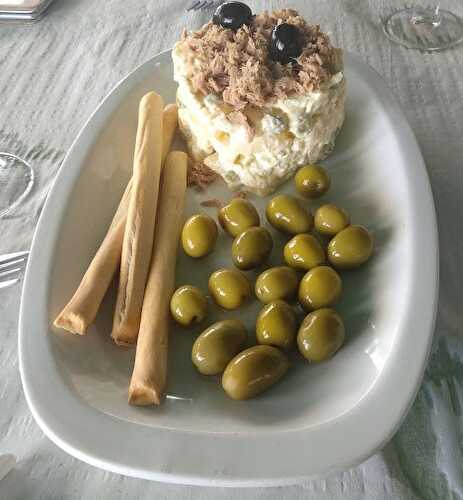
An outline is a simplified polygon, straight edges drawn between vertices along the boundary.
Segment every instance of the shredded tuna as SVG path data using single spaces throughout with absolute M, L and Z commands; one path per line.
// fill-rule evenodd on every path
M 201 202 L 200 205 L 205 207 L 216 208 L 220 209 L 221 208 L 224 206 L 224 203 L 220 200 L 216 198 L 207 200 Z
M 193 161 L 194 160 L 189 159 L 188 165 L 187 180 L 187 186 L 195 186 L 202 190 L 214 182 L 219 176 L 218 174 L 208 167 L 202 163 Z
M 283 98 L 296 94 L 303 94 L 317 89 L 342 67 L 342 51 L 332 46 L 328 36 L 316 25 L 309 25 L 295 10 L 284 9 L 273 13 L 265 12 L 255 16 L 249 26 L 245 25 L 236 31 L 225 29 L 210 22 L 197 31 L 184 33 L 180 42 L 187 56 L 188 77 L 195 91 L 205 95 L 212 94 L 220 95 L 225 103 L 229 104 L 236 110 L 243 110 L 248 104 L 260 108 L 273 99 Z M 302 34 L 303 42 L 303 51 L 295 62 L 283 65 L 270 59 L 268 50 L 272 29 L 277 25 L 284 22 L 297 26 Z
M 205 200 L 200 203 L 200 205 L 205 207 L 212 208 L 218 208 L 218 209 L 222 208 L 225 204 L 226 203 L 217 198 L 213 198 L 211 199 Z M 247 193 L 244 191 L 238 191 L 233 194 L 233 195 L 232 199 L 237 198 L 243 199 L 247 199 Z

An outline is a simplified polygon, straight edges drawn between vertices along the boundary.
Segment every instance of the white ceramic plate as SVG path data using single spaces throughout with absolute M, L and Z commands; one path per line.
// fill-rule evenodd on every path
M 427 175 L 415 138 L 392 95 L 378 75 L 353 55 L 346 54 L 346 74 L 348 82 L 347 118 L 333 155 L 325 162 L 333 178 L 332 188 L 323 201 L 333 201 L 350 210 L 353 221 L 369 226 L 376 236 L 376 255 L 364 269 L 344 274 L 344 296 L 338 308 L 347 323 L 347 343 L 331 361 L 311 367 L 294 353 L 292 370 L 279 384 L 257 399 L 246 402 L 233 402 L 225 396 L 217 379 L 198 376 L 190 363 L 190 350 L 195 335 L 185 330 L 172 330 L 169 394 L 166 403 L 158 408 L 138 408 L 127 405 L 127 388 L 133 361 L 133 350 L 116 347 L 109 338 L 114 290 L 109 294 L 97 321 L 85 338 L 54 330 L 52 320 L 71 296 L 106 231 L 129 176 L 136 127 L 138 99 L 147 91 L 154 88 L 172 103 L 175 92 L 169 51 L 143 64 L 116 87 L 93 114 L 68 153 L 43 210 L 32 247 L 22 299 L 19 344 L 22 381 L 31 412 L 45 433 L 61 448 L 90 464 L 131 476 L 181 483 L 229 485 L 269 485 L 286 484 L 354 465 L 367 458 L 393 435 L 413 400 L 420 383 L 431 342 L 436 306 L 438 271 L 438 251 L 434 207 Z M 217 266 L 230 265 L 230 239 L 222 232 L 216 253 L 198 264 L 180 255 L 177 284 L 194 283 L 206 289 L 207 277 Z M 199 206 L 201 200 L 218 197 L 226 200 L 231 196 L 220 182 L 203 194 L 188 190 L 187 215 L 199 210 L 215 212 Z M 242 317 L 252 333 L 257 303 L 221 317 Z M 279 262 L 283 240 L 277 239 L 272 262 Z M 281 190 L 294 192 L 291 181 Z M 254 200 L 263 209 L 266 200 Z M 210 322 L 220 315 L 215 308 Z

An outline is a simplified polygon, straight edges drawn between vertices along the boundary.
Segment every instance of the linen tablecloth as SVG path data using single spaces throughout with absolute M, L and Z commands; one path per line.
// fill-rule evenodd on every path
M 463 46 L 442 53 L 426 54 L 407 50 L 388 41 L 382 33 L 378 18 L 383 11 L 402 3 L 376 0 L 294 0 L 290 1 L 248 1 L 255 11 L 291 5 L 313 22 L 320 23 L 339 46 L 357 53 L 384 77 L 399 101 L 418 139 L 430 176 L 436 204 L 440 236 L 440 299 L 434 346 L 423 383 L 412 408 L 397 434 L 385 448 L 362 465 L 347 472 L 289 487 L 248 489 L 218 489 L 170 485 L 133 479 L 98 470 L 67 455 L 46 438 L 33 420 L 22 391 L 18 368 L 17 335 L 20 286 L 0 291 L 0 452 L 12 452 L 19 458 L 18 464 L 0 484 L 0 499 L 153 499 L 306 499 L 463 499 L 462 409 L 463 405 L 463 139 Z M 118 81 L 150 56 L 172 46 L 184 27 L 197 28 L 209 18 L 211 11 L 186 13 L 189 0 L 56 0 L 43 20 L 34 25 L 0 25 L 0 149 L 22 156 L 34 166 L 37 178 L 33 191 L 22 206 L 0 221 L 0 254 L 28 248 L 47 193 L 66 151 L 91 112 Z M 463 16 L 463 1 L 441 3 Z

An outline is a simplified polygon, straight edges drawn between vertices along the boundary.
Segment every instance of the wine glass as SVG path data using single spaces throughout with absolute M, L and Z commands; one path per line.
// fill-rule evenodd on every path
M 12 154 L 4 152 L 0 152 L 0 217 L 4 216 L 21 203 L 31 190 L 34 182 L 34 172 L 31 166 L 24 160 Z
M 414 6 L 396 10 L 383 19 L 383 28 L 386 35 L 393 41 L 411 49 L 416 49 L 424 51 L 437 51 L 447 49 L 463 41 L 463 19 L 449 10 L 442 9 L 439 5 L 426 7 L 422 6 Z

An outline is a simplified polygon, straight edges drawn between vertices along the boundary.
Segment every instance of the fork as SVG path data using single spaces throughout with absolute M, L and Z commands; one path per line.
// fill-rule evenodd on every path
M 224 0 L 220 1 L 221 0 L 197 0 L 192 4 L 191 4 L 189 8 L 186 9 L 187 12 L 192 11 L 196 11 L 205 10 L 221 3 L 224 3 Z
M 0 289 L 8 287 L 13 285 L 20 281 L 22 270 L 24 269 L 29 253 L 28 251 L 20 251 L 18 252 L 11 253 L 0 256 Z

